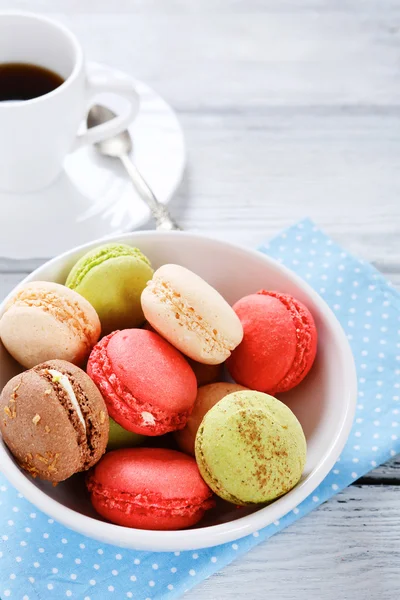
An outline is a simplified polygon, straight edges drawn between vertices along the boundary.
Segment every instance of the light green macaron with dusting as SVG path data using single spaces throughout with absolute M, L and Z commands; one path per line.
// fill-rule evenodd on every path
M 147 283 L 152 277 L 153 271 L 149 260 L 139 249 L 123 244 L 109 243 L 98 247 L 88 252 L 75 264 L 67 278 L 66 286 L 74 290 L 84 297 L 95 309 L 100 319 L 102 330 L 102 335 L 106 335 L 117 329 L 137 327 L 143 324 L 144 316 L 141 306 L 141 294 Z
M 293 488 L 300 480 L 306 461 L 306 441 L 301 425 L 291 410 L 284 404 L 275 398 L 264 393 L 252 391 L 240 391 L 228 395 L 215 405 L 205 416 L 197 433 L 195 445 L 196 460 L 202 477 L 215 493 L 226 501 L 239 505 L 247 505 L 267 503 L 283 495 Z

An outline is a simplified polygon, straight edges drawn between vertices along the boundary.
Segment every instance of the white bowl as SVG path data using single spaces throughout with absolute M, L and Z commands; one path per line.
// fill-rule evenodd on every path
M 112 239 L 137 246 L 150 258 L 155 269 L 164 263 L 178 263 L 191 269 L 209 282 L 232 304 L 243 296 L 263 288 L 290 293 L 308 306 L 315 319 L 319 335 L 317 358 L 311 372 L 297 388 L 279 397 L 295 412 L 303 427 L 308 443 L 307 462 L 303 476 L 298 485 L 287 494 L 269 505 L 258 509 L 239 509 L 222 501 L 212 516 L 190 530 L 165 532 L 130 529 L 104 522 L 96 515 L 82 491 L 83 475 L 78 475 L 56 487 L 29 477 L 20 469 L 0 438 L 0 468 L 9 481 L 28 499 L 45 513 L 71 529 L 103 542 L 133 549 L 156 551 L 178 551 L 208 547 L 232 541 L 267 526 L 297 506 L 318 486 L 334 465 L 348 437 L 354 416 L 357 391 L 356 374 L 352 354 L 343 330 L 328 306 L 310 286 L 289 270 L 261 253 L 191 233 L 146 231 L 127 234 Z M 70 269 L 77 259 L 89 249 L 101 243 L 97 241 L 64 254 L 51 260 L 28 276 L 25 281 L 46 280 L 64 283 Z M 0 346 L 0 388 L 21 369 Z M 5 309 L 2 303 L 0 313 Z

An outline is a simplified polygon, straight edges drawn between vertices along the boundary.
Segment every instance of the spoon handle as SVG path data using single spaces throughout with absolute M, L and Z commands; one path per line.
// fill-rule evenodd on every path
M 124 154 L 120 158 L 136 190 L 148 206 L 156 222 L 156 229 L 165 230 L 182 230 L 173 220 L 170 216 L 167 208 L 157 200 L 153 192 L 128 155 Z

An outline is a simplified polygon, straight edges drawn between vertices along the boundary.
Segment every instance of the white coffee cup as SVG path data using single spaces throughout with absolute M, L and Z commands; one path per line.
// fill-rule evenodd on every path
M 45 17 L 25 12 L 0 12 L 0 63 L 28 63 L 49 69 L 62 77 L 65 82 L 49 93 L 29 100 L 0 102 L 0 190 L 11 192 L 26 192 L 39 190 L 49 185 L 61 172 L 65 156 L 85 144 L 92 144 L 118 133 L 125 129 L 135 116 L 139 106 L 139 97 L 131 81 L 111 76 L 92 78 L 87 77 L 82 49 L 77 39 L 66 27 Z M 126 98 L 126 110 L 113 120 L 79 134 L 77 129 L 85 117 L 89 106 L 94 103 L 94 97 L 103 92 L 111 92 Z

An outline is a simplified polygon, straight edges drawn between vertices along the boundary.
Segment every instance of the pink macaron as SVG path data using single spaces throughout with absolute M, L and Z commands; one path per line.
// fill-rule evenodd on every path
M 93 506 L 100 515 L 113 523 L 126 527 L 155 530 L 177 530 L 192 526 L 200 520 L 206 511 L 214 506 L 214 502 L 211 491 L 201 477 L 195 459 L 174 450 L 154 448 L 134 448 L 113 451 L 105 455 L 88 476 L 87 485 Z
M 248 295 L 237 302 L 233 307 L 243 326 L 244 334 L 242 343 L 236 348 L 227 362 L 228 370 L 236 382 L 251 389 L 271 394 L 288 391 L 300 383 L 309 372 L 315 359 L 317 347 L 317 331 L 313 317 L 307 307 L 290 295 L 277 292 L 261 290 L 255 294 Z
M 103 338 L 95 347 L 90 355 L 87 371 L 102 393 L 110 415 L 116 422 L 129 431 L 149 436 L 161 435 L 184 427 L 193 408 L 197 391 L 197 382 L 193 371 L 183 355 L 157 333 L 139 329 L 128 329 L 115 332 Z

